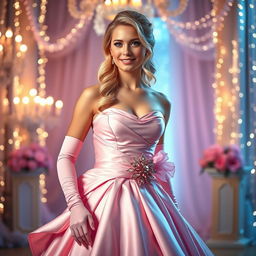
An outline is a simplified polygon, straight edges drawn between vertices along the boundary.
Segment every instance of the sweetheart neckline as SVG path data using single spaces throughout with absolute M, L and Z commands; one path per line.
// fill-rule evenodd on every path
M 153 110 L 140 117 L 139 117 L 132 113 L 125 111 L 125 110 L 113 107 L 110 107 L 103 110 L 103 111 L 96 115 L 94 119 L 93 118 L 93 123 L 96 120 L 99 115 L 108 110 L 113 110 L 120 111 L 126 114 L 131 116 L 133 118 L 137 120 L 141 120 L 149 115 L 154 114 L 152 113 L 157 113 L 161 114 L 161 115 L 164 119 L 164 114 L 159 110 Z

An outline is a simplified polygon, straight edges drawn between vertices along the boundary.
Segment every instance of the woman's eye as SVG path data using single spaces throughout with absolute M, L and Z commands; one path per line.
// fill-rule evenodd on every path
M 115 41 L 114 46 L 119 47 L 123 46 L 122 45 L 122 43 L 120 42 L 116 42 Z
M 140 46 L 141 44 L 141 42 L 139 41 L 133 41 L 132 44 L 132 46 Z

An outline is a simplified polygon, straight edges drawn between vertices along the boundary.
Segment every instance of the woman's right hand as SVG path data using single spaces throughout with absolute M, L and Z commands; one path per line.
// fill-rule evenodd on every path
M 69 210 L 71 211 L 70 218 L 70 227 L 72 235 L 77 243 L 80 245 L 83 244 L 88 250 L 88 245 L 92 245 L 91 229 L 95 231 L 95 227 L 93 219 L 91 214 L 85 206 L 81 203 L 76 205 Z

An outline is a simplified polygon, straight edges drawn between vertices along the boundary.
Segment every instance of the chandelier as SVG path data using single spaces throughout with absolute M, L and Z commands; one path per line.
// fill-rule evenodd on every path
M 91 1 L 87 0 L 81 0 L 79 6 L 79 10 L 76 4 L 76 0 L 68 0 L 68 8 L 71 16 L 77 19 L 81 19 L 95 10 L 94 27 L 95 32 L 99 35 L 103 35 L 106 28 L 106 24 L 105 20 L 111 21 L 115 16 L 118 12 L 125 10 L 134 10 L 139 12 L 150 18 L 154 17 L 155 13 L 155 9 L 157 9 L 160 15 L 165 18 L 169 17 L 173 17 L 179 15 L 185 10 L 187 6 L 188 0 L 180 0 L 178 8 L 172 11 L 168 11 L 169 1 L 167 0 L 153 0 L 155 1 L 148 0 L 144 1 L 140 0 L 111 0 L 99 1 L 95 0 Z
M 142 1 L 140 0 L 119 0 L 121 1 L 115 0 L 107 0 L 103 3 L 98 5 L 97 4 L 96 11 L 94 22 L 94 28 L 95 32 L 99 35 L 103 35 L 105 31 L 106 27 L 104 20 L 105 19 L 110 20 L 111 22 L 117 13 L 123 10 L 135 10 L 141 13 L 150 18 L 154 17 L 154 9 L 151 3 L 148 3 L 152 1 L 147 1 L 147 3 L 142 5 Z

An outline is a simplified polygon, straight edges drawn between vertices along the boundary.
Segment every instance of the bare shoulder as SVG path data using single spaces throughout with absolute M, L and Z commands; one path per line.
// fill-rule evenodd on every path
M 88 110 L 90 109 L 93 113 L 94 111 L 94 106 L 96 105 L 97 101 L 99 98 L 99 85 L 97 84 L 86 87 L 86 88 L 82 91 L 77 101 L 77 104 L 81 106 L 82 108 L 86 108 Z
M 82 92 L 79 99 L 83 100 L 84 98 L 87 101 L 92 101 L 96 100 L 99 96 L 99 85 L 97 84 L 93 85 L 92 85 L 85 88 Z
M 159 107 L 161 110 L 164 116 L 165 122 L 165 130 L 166 128 L 169 120 L 171 109 L 171 103 L 168 98 L 164 93 L 154 90 L 153 91 L 154 97 L 159 105 Z M 165 144 L 164 143 L 165 131 L 159 140 L 158 144 L 161 145 Z
M 152 89 L 152 91 L 162 109 L 167 120 L 169 119 L 171 108 L 171 103 L 166 95 L 163 93 Z
M 99 95 L 98 90 L 99 86 L 97 84 L 88 87 L 83 90 L 80 95 L 76 102 L 73 113 L 72 119 L 69 126 L 68 130 L 67 135 L 75 137 L 83 141 L 92 123 L 92 121 L 94 113 L 94 106 L 96 105 L 98 98 Z
M 158 94 L 158 96 L 160 100 L 162 105 L 166 110 L 170 110 L 171 106 L 171 103 L 165 94 L 161 92 L 157 92 Z

